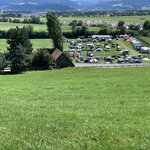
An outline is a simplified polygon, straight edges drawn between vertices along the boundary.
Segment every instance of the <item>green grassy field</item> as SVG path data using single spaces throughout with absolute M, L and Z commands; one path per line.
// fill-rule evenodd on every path
M 99 16 L 97 17 L 59 17 L 60 22 L 65 22 L 63 21 L 71 22 L 73 20 L 84 20 L 82 21 L 93 20 L 108 21 L 115 21 L 119 22 L 121 20 L 126 22 L 139 23 L 143 23 L 147 20 L 150 20 L 150 16 L 117 16 L 111 17 L 107 16 L 103 17 L 104 16 Z M 46 18 L 41 18 L 41 21 L 46 22 Z
M 139 23 L 143 23 L 147 20 L 150 20 L 150 16 L 122 16 L 108 17 L 110 16 L 106 17 L 98 16 L 100 17 L 63 17 L 59 18 L 61 22 L 66 21 L 71 22 L 73 20 L 83 20 L 85 21 L 90 20 L 94 20 L 109 21 L 115 21 L 119 22 L 121 20 L 127 22 Z M 43 20 L 45 20 L 44 17 Z
M 35 31 L 47 31 L 47 26 L 46 25 L 34 24 L 29 24 L 15 23 L 6 23 L 0 22 L 0 30 L 5 30 L 6 31 L 10 29 L 11 28 L 15 28 L 16 26 L 21 27 L 23 27 L 32 26 Z M 72 31 L 71 26 L 61 26 L 63 32 L 71 32 Z M 88 27 L 88 30 L 91 31 L 99 31 L 100 29 L 100 27 Z
M 1 150 L 53 150 L 108 150 L 112 149 L 117 150 L 146 150 L 150 149 L 150 82 L 149 73 L 150 75 L 150 68 L 139 68 L 117 69 L 76 68 L 69 68 L 60 70 L 30 72 L 14 75 L 0 75 L 0 147 Z
M 33 45 L 34 50 L 41 48 L 52 48 L 52 41 L 49 39 L 32 39 L 31 41 Z M 0 39 L 0 52 L 6 51 L 7 47 L 8 46 L 6 42 L 8 40 L 4 39 Z
M 60 22 L 65 22 L 63 21 L 68 22 L 70 22 L 74 20 L 81 20 L 85 21 L 92 20 L 109 21 L 115 21 L 119 22 L 121 20 L 126 22 L 139 23 L 143 23 L 147 20 L 150 20 L 150 16 L 148 15 L 144 16 L 116 16 L 112 17 L 108 16 L 102 17 L 104 16 L 92 17 L 71 17 L 73 16 L 67 17 L 59 17 Z M 46 22 L 46 18 L 44 17 L 42 17 L 40 18 L 42 22 Z M 17 19 L 23 20 L 25 18 L 21 17 L 23 18 L 16 18 Z M 11 18 L 14 19 L 15 19 L 15 18 Z M 26 18 L 28 18 L 27 16 Z
M 46 25 L 32 24 L 28 24 L 14 23 L 4 23 L 0 22 L 0 30 L 6 30 L 6 31 L 10 29 L 11 28 L 15 28 L 16 26 L 21 27 L 25 26 L 26 27 L 30 25 L 31 26 L 32 26 L 35 31 L 47 31 L 47 26 Z M 65 32 L 71 31 L 71 27 L 69 26 L 62 26 L 62 31 Z
M 149 20 L 150 16 L 124 16 L 108 17 L 110 16 L 106 17 L 98 16 L 100 17 L 59 17 L 60 22 L 70 22 L 74 20 L 79 20 L 86 21 L 91 20 L 91 21 L 95 20 L 106 21 L 115 21 L 119 22 L 121 20 L 127 22 L 139 23 L 143 23 L 147 20 Z M 39 31 L 46 31 L 47 29 L 46 25 L 42 25 L 36 24 L 38 25 L 32 24 L 28 24 L 8 23 L 4 23 L 0 22 L 0 30 L 7 30 L 11 28 L 13 28 L 17 26 L 21 27 L 30 25 L 33 26 L 34 30 Z M 69 26 L 62 26 L 62 31 L 65 32 L 71 31 L 71 27 Z M 89 27 L 89 31 L 99 31 L 100 28 L 98 27 Z M 41 18 L 41 21 L 46 22 L 46 18 Z M 22 20 L 25 18 L 16 18 Z M 14 17 L 13 19 L 15 19 Z

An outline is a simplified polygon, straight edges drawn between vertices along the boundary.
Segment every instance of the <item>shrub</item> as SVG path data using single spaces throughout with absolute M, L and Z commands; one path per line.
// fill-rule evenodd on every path
M 38 49 L 36 53 L 34 55 L 32 63 L 32 67 L 38 67 L 49 68 L 50 66 L 54 66 L 55 62 L 54 64 L 54 61 L 51 56 L 47 49 Z
M 7 65 L 5 57 L 5 54 L 1 53 L 0 54 L 0 70 L 3 70 Z

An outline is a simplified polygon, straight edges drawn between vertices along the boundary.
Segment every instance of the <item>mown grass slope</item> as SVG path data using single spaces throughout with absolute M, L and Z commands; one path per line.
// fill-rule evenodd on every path
M 18 149 L 27 150 L 31 149 L 34 150 L 70 150 L 101 150 L 111 150 L 109 149 L 122 150 L 146 150 L 150 149 L 150 80 L 149 76 L 150 72 L 150 68 L 107 69 L 85 68 L 70 68 L 61 70 L 29 72 L 15 75 L 0 75 L 0 150 L 14 150 Z

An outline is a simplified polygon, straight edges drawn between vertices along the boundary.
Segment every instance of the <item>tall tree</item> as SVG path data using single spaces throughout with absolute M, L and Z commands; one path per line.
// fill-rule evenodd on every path
M 117 29 L 119 35 L 120 34 L 125 34 L 126 30 L 125 25 L 124 27 L 125 23 L 124 21 L 119 21 Z
M 148 20 L 144 22 L 143 29 L 146 30 L 150 30 L 150 21 Z
M 70 25 L 71 25 L 72 31 L 73 32 L 77 31 L 76 30 L 77 22 L 77 20 L 73 20 Z
M 50 37 L 53 41 L 53 44 L 54 48 L 58 48 L 59 50 L 63 51 L 63 41 L 61 27 L 58 19 L 55 13 L 51 12 L 48 12 L 46 16 L 47 20 L 47 26 Z
M 6 57 L 9 62 L 9 63 L 11 67 L 12 71 L 17 71 L 17 69 L 21 69 L 20 68 L 29 66 L 31 63 L 31 57 L 32 49 L 33 51 L 32 45 L 29 39 L 28 38 L 28 34 L 26 28 L 20 28 L 16 27 L 16 28 L 11 30 L 9 37 L 7 40 L 7 42 L 9 46 L 7 49 L 8 52 L 7 57 Z
M 0 71 L 4 69 L 6 67 L 6 63 L 5 54 L 4 53 L 0 53 Z
M 119 21 L 118 26 L 119 27 L 123 27 L 125 24 L 125 22 L 123 21 Z

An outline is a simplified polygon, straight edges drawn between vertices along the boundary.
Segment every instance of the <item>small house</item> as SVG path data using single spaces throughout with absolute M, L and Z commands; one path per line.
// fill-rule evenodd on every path
M 55 49 L 51 56 L 52 56 L 52 58 L 56 61 L 56 65 L 58 68 L 73 67 L 75 66 L 69 58 L 62 52 L 58 49 Z

